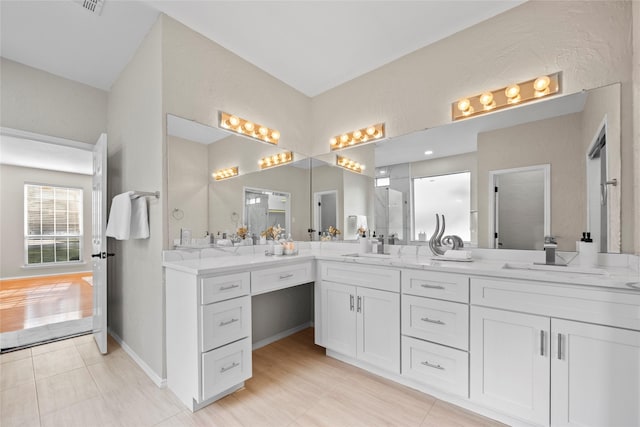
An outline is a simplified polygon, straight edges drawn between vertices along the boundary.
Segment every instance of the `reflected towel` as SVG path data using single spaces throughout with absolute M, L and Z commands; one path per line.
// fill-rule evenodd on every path
M 471 251 L 461 250 L 447 250 L 444 255 L 444 257 L 455 259 L 470 259 L 472 258 Z
M 106 230 L 106 236 L 114 238 L 118 240 L 124 240 L 129 239 L 130 234 L 131 214 L 131 195 L 134 193 L 131 191 L 116 195 L 113 199 Z
M 144 239 L 149 238 L 149 227 L 147 203 L 146 197 L 139 197 L 131 200 L 131 209 L 130 232 L 129 239 Z
M 149 237 L 149 228 L 147 206 L 146 198 L 140 197 L 132 200 L 131 197 L 135 192 L 131 191 L 117 195 L 113 198 L 105 235 L 119 240 L 138 239 L 144 239 Z

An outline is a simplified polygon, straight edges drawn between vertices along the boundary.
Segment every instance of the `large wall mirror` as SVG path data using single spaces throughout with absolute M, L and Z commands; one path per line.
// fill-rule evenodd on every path
M 309 194 L 310 182 L 310 158 L 294 152 L 292 162 L 263 169 L 259 164 L 259 160 L 289 153 L 285 149 L 227 132 L 219 129 L 169 114 L 167 118 L 167 132 L 169 235 L 168 248 L 179 242 L 182 230 L 189 230 L 192 238 L 203 238 L 207 232 L 216 237 L 231 236 L 241 227 L 249 227 L 248 236 L 258 235 L 271 225 L 279 225 L 284 229 L 283 238 L 290 234 L 295 240 L 307 240 L 310 212 Z M 219 170 L 238 167 L 238 175 L 227 179 L 216 180 L 212 174 Z
M 378 142 L 372 145 L 345 150 L 344 155 L 363 156 L 357 150 L 370 150 L 364 157 L 373 156 L 374 168 L 368 168 L 370 187 L 363 193 L 370 197 L 369 209 L 341 211 L 345 221 L 349 215 L 366 215 L 368 228 L 386 236 L 395 236 L 397 242 L 405 244 L 429 239 L 435 228 L 435 213 L 444 213 L 447 219 L 447 234 L 459 234 L 473 246 L 485 248 L 542 249 L 545 234 L 555 236 L 560 250 L 575 251 L 575 243 L 585 231 L 589 231 L 603 252 L 620 252 L 620 121 L 620 84 L 609 86 L 541 101 Z M 335 188 L 338 193 L 345 190 L 336 181 Z M 314 191 L 335 189 L 331 187 L 316 188 L 314 183 Z M 318 168 L 313 168 L 313 178 L 315 182 Z M 344 196 L 342 200 L 347 204 L 352 198 Z M 324 170 L 322 181 L 328 181 Z

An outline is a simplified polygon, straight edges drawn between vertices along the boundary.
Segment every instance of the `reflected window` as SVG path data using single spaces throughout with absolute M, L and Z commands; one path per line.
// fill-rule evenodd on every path
M 82 238 L 83 234 L 82 213 L 83 190 L 76 188 L 68 188 L 45 185 L 24 184 L 24 221 L 25 261 L 27 265 L 54 264 L 82 261 Z
M 386 187 L 390 185 L 390 179 L 389 177 L 386 177 L 382 178 L 376 178 L 375 183 L 376 187 Z
M 436 176 L 413 178 L 413 198 L 414 240 L 419 240 L 419 234 L 426 233 L 427 239 L 431 238 L 436 226 L 436 213 L 445 215 L 446 222 L 445 235 L 459 235 L 466 243 L 470 241 L 471 233 L 470 228 L 471 220 L 470 216 L 471 196 L 471 175 L 469 171 L 458 173 Z

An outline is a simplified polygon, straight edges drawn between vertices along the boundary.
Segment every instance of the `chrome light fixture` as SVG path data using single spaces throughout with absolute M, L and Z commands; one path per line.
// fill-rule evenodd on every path
M 219 126 L 224 129 L 265 142 L 272 144 L 277 145 L 280 138 L 280 132 L 276 130 L 250 121 L 225 112 L 220 112 L 219 117 Z
M 527 81 L 514 84 L 498 89 L 490 91 L 486 91 L 477 95 L 460 99 L 452 103 L 452 119 L 453 121 L 487 113 L 496 110 L 501 109 L 528 102 L 560 92 L 560 77 L 561 73 L 558 72 L 553 74 L 545 75 Z

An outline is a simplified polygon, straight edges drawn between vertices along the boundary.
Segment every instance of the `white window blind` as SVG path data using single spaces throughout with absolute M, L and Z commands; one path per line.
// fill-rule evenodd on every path
M 82 237 L 83 233 L 82 210 L 83 190 L 76 188 L 66 188 L 47 185 L 24 184 L 24 213 L 25 261 L 27 265 L 77 262 L 82 261 Z

